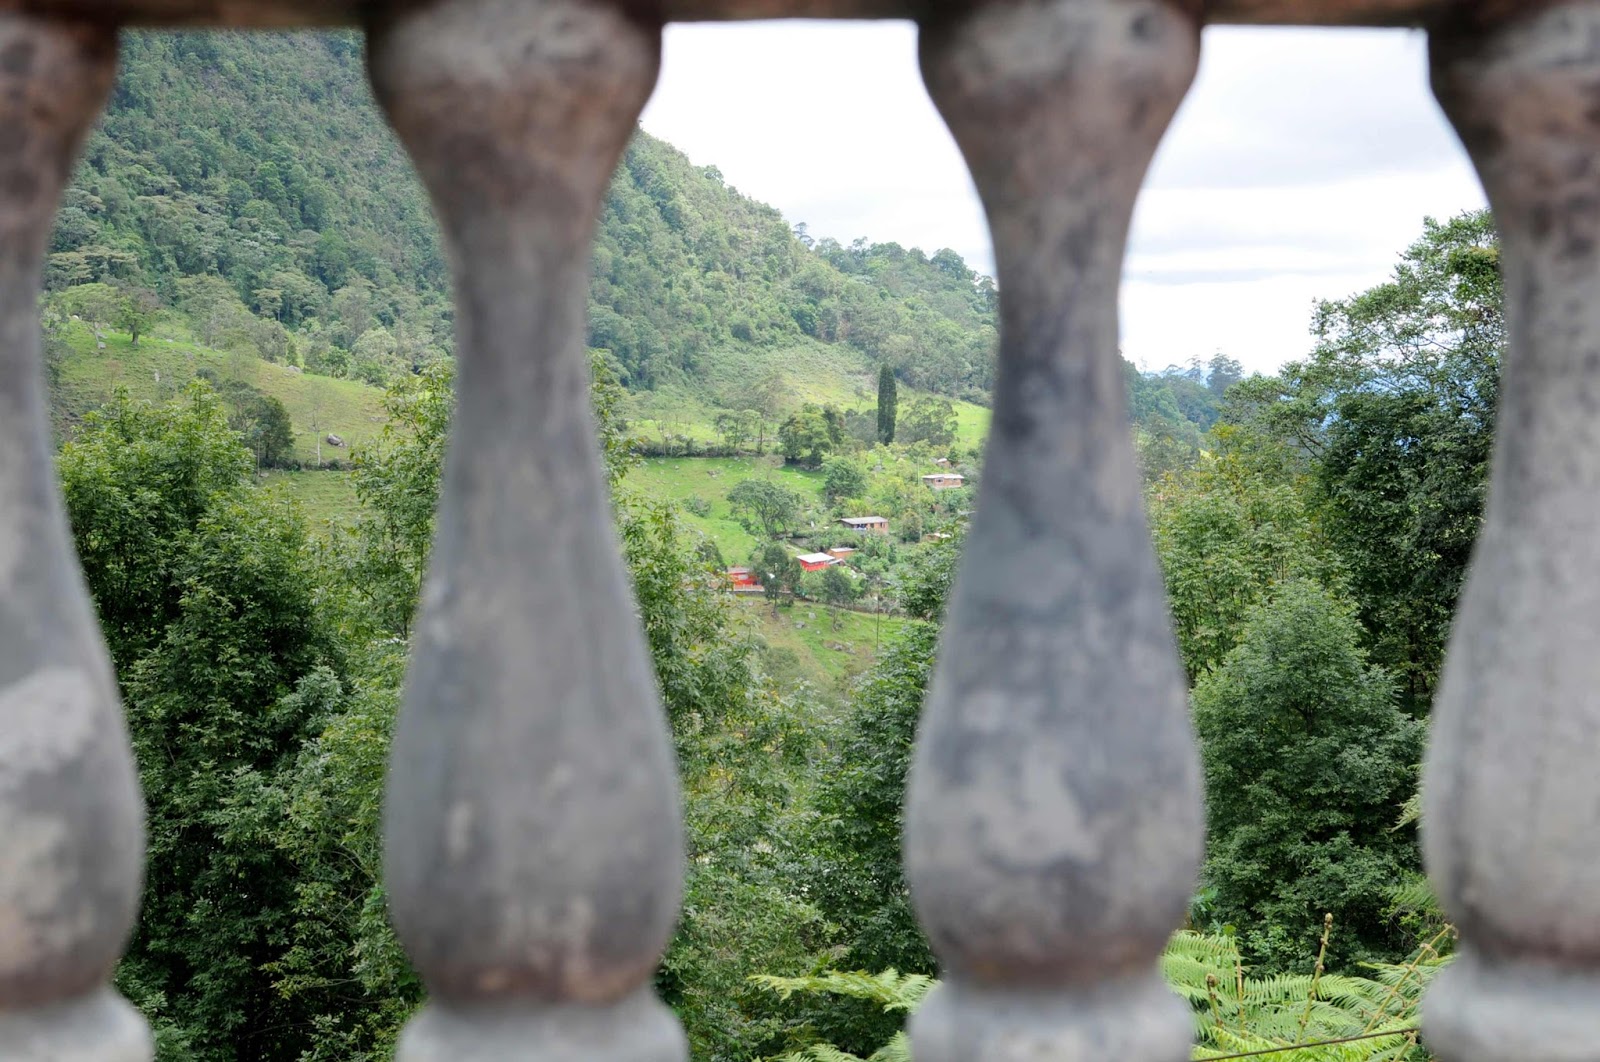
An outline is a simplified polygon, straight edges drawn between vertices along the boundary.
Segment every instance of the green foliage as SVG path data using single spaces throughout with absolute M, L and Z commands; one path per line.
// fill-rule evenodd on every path
M 1130 414 L 1135 427 L 1135 436 L 1141 468 L 1147 484 L 1167 474 L 1183 470 L 1200 454 L 1202 434 L 1217 421 L 1222 394 L 1241 378 L 1239 363 L 1219 354 L 1203 365 L 1197 360 L 1186 366 L 1172 366 L 1158 373 L 1140 373 L 1131 363 L 1123 362 L 1128 389 Z
M 590 401 L 594 416 L 604 472 L 608 486 L 615 490 L 629 470 L 639 465 L 637 441 L 623 415 L 624 391 L 607 361 L 598 355 L 591 355 Z
M 946 601 L 953 586 L 958 569 L 965 536 L 958 532 L 938 541 L 921 553 L 899 573 L 898 597 L 901 605 L 908 614 L 918 619 L 936 622 L 941 621 Z
M 898 435 L 901 441 L 907 444 L 926 442 L 936 450 L 948 449 L 954 441 L 957 428 L 957 420 L 954 408 L 948 399 L 932 396 L 922 396 L 913 401 L 899 422 Z
M 1368 964 L 1372 977 L 1325 973 L 1320 954 L 1308 973 L 1256 976 L 1247 969 L 1233 936 L 1186 931 L 1175 933 L 1160 958 L 1161 972 L 1168 985 L 1191 1005 L 1197 1035 L 1192 1057 L 1200 1061 L 1243 1052 L 1273 1052 L 1285 1048 L 1281 1057 L 1313 1062 L 1422 1062 L 1430 1056 L 1418 1044 L 1419 1003 L 1431 980 L 1448 961 L 1435 947 L 1449 932 L 1442 931 L 1400 964 Z M 888 1015 L 914 1013 L 938 983 L 924 975 L 902 975 L 892 969 L 879 974 L 831 970 L 799 977 L 757 976 L 751 979 L 786 1000 L 794 996 L 835 996 L 870 1001 Z M 871 1055 L 853 1054 L 828 1043 L 810 1043 L 777 1057 L 770 1062 L 911 1062 L 910 1045 L 905 1033 L 899 1030 Z M 1325 1044 L 1349 1037 L 1368 1037 L 1353 1043 Z
M 914 734 L 932 668 L 938 631 L 931 623 L 912 623 L 888 646 L 855 691 L 833 746 L 833 753 L 820 772 L 812 802 L 816 817 L 803 846 L 807 854 L 807 880 L 815 903 L 826 918 L 840 927 L 843 946 L 833 961 L 851 969 L 891 969 L 930 974 L 934 969 L 933 957 L 911 907 L 899 857 L 904 790 Z M 821 1038 L 850 1050 L 869 1052 L 888 1037 L 895 1027 L 873 1008 L 836 1008 L 833 1012 L 811 1015 Z
M 808 468 L 820 468 L 826 456 L 842 445 L 844 439 L 842 417 L 830 406 L 824 407 L 809 402 L 788 417 L 779 428 L 779 441 L 786 461 L 801 463 Z
M 771 539 L 786 537 L 800 517 L 801 499 L 799 495 L 775 480 L 751 478 L 740 482 L 729 491 L 727 498 L 733 513 L 748 533 Z
M 271 396 L 264 396 L 256 401 L 251 412 L 251 426 L 246 435 L 246 441 L 256 455 L 258 466 L 266 468 L 275 467 L 284 463 L 290 455 L 293 445 L 292 425 L 286 408 L 280 400 Z
M 399 1027 L 421 1001 L 423 990 L 389 924 L 380 873 L 379 821 L 387 761 L 405 660 L 403 649 L 393 644 L 371 647 L 346 683 L 324 673 L 309 677 L 295 695 L 317 701 L 324 724 L 300 749 L 292 764 L 253 798 L 266 812 L 262 836 L 293 864 L 296 879 L 289 909 L 293 927 L 279 943 L 279 955 L 260 970 L 279 997 L 307 1012 L 311 1043 L 297 1062 L 377 1062 L 390 1058 Z
M 116 307 L 112 322 L 120 329 L 130 334 L 132 345 L 137 346 L 140 336 L 146 332 L 155 319 L 161 308 L 159 296 L 150 290 L 130 285 L 122 285 L 119 289 Z
M 751 438 L 757 436 L 760 427 L 761 413 L 752 408 L 738 411 L 724 411 L 717 414 L 715 420 L 715 427 L 729 454 L 737 455 Z
M 798 977 L 783 977 L 771 975 L 754 975 L 750 980 L 786 999 L 797 993 L 826 993 L 867 1000 L 890 1012 L 910 1013 L 917 1008 L 936 983 L 932 977 L 920 974 L 903 974 L 891 969 L 880 973 L 830 971 Z
M 832 565 L 818 571 L 807 573 L 801 579 L 801 591 L 807 597 L 822 601 L 833 608 L 832 626 L 836 631 L 840 624 L 838 610 L 859 598 L 865 591 L 864 582 L 854 577 L 840 565 Z
M 823 491 L 825 499 L 830 506 L 844 500 L 863 497 L 867 490 L 867 473 L 858 462 L 847 458 L 837 457 L 829 459 L 823 463 Z
M 1230 390 L 1231 417 L 1301 448 L 1311 462 L 1326 530 L 1349 570 L 1350 587 L 1376 660 L 1400 675 L 1409 707 L 1424 710 L 1435 687 L 1448 628 L 1481 519 L 1505 338 L 1497 242 L 1488 213 L 1480 210 L 1440 223 L 1427 219 L 1422 237 L 1405 252 L 1392 280 L 1350 298 L 1319 304 L 1314 328 L 1319 343 L 1309 360 L 1288 364 L 1276 378 L 1250 380 Z
M 657 977 L 657 986 L 685 1024 L 695 1058 L 741 1060 L 779 1028 L 745 978 L 751 954 L 783 967 L 806 961 L 820 928 L 813 907 L 794 889 L 782 851 L 773 841 L 792 832 L 793 785 L 808 730 L 802 711 L 761 688 L 754 673 L 754 643 L 736 635 L 735 607 L 722 589 L 721 574 L 695 562 L 674 507 L 621 496 L 617 521 L 643 624 L 676 742 L 686 801 L 689 866 L 683 917 Z
M 288 350 L 267 324 L 296 336 L 308 367 L 383 384 L 448 356 L 453 346 L 446 266 L 427 198 L 369 99 L 360 40 L 353 34 L 178 35 L 134 32 L 123 43 L 123 69 L 101 128 L 91 138 L 52 235 L 47 282 L 53 291 L 104 281 L 137 285 L 181 307 L 204 344 Z M 819 343 L 845 351 L 863 374 L 892 361 L 914 386 L 980 398 L 991 384 L 995 329 L 994 288 L 947 249 L 930 255 L 898 246 L 802 242 L 777 211 L 728 187 L 713 167 L 694 167 L 680 151 L 640 131 L 630 145 L 609 189 L 594 250 L 587 341 L 607 353 L 623 386 L 639 391 L 682 385 L 707 397 L 726 397 L 707 371 L 713 357 L 729 349 L 750 352 L 793 343 Z M 738 400 L 730 408 L 776 418 L 778 405 Z M 216 283 L 197 301 L 184 286 L 193 279 Z M 743 446 L 751 422 L 730 422 Z
M 797 994 L 835 996 L 866 1001 L 881 1009 L 886 1014 L 908 1014 L 915 1011 L 936 984 L 933 978 L 919 974 L 901 974 L 893 969 L 877 974 L 831 970 L 801 977 L 753 976 L 751 980 L 786 1000 Z M 778 1056 L 771 1062 L 911 1062 L 909 1039 L 903 1031 L 896 1031 L 886 1044 L 864 1059 L 826 1043 L 813 1043 Z
M 60 471 L 73 529 L 124 687 L 133 744 L 148 806 L 148 854 L 144 908 L 118 978 L 135 999 L 149 1007 L 172 1051 L 199 1061 L 296 1056 L 311 1045 L 304 1000 L 284 1000 L 260 973 L 293 929 L 294 870 L 270 838 L 276 815 L 272 801 L 258 799 L 263 781 L 283 771 L 318 724 L 323 704 L 305 692 L 314 675 L 335 683 L 341 657 L 318 613 L 315 571 L 303 524 L 294 511 L 249 486 L 250 459 L 210 392 L 197 384 L 176 404 L 162 409 L 135 405 L 124 397 L 88 421 L 61 454 Z
M 1220 663 L 1237 642 L 1247 613 L 1269 598 L 1280 583 L 1303 578 L 1334 589 L 1342 584 L 1342 567 L 1320 528 L 1306 497 L 1309 485 L 1284 454 L 1251 454 L 1236 446 L 1238 429 L 1222 429 L 1222 437 L 1229 447 L 1219 454 L 1206 454 L 1186 472 L 1167 475 L 1150 493 L 1148 501 L 1154 541 L 1162 566 L 1181 656 L 1191 681 Z
M 453 372 L 445 364 L 393 385 L 384 398 L 389 419 L 379 444 L 358 453 L 354 477 L 362 511 L 341 543 L 338 556 L 348 591 L 363 603 L 362 611 L 376 630 L 406 636 L 417 601 L 433 532 L 450 421 L 454 407 Z
M 1392 677 L 1368 662 L 1358 644 L 1361 630 L 1350 609 L 1310 583 L 1280 584 L 1272 601 L 1250 612 L 1239 640 L 1217 669 L 1202 675 L 1194 690 L 1194 719 L 1200 738 L 1207 797 L 1208 851 L 1202 879 L 1216 891 L 1212 917 L 1240 927 L 1241 950 L 1269 970 L 1282 970 L 1307 948 L 1297 928 L 1314 924 L 1320 912 L 1332 912 L 1341 930 L 1329 959 L 1333 969 L 1401 953 L 1407 947 L 1400 928 L 1384 917 L 1393 883 L 1419 863 L 1412 832 L 1392 829 L 1397 807 L 1412 792 L 1423 727 L 1395 707 Z
M 897 386 L 892 367 L 885 365 L 880 368 L 878 380 L 877 401 L 877 442 L 886 445 L 895 442 L 897 413 Z
M 784 591 L 792 593 L 797 589 L 804 575 L 803 569 L 791 552 L 779 543 L 773 542 L 763 547 L 751 560 L 752 571 L 762 584 L 765 597 L 775 606 Z
M 222 404 L 208 387 L 196 383 L 172 409 L 154 409 L 119 392 L 108 407 L 86 418 L 77 439 L 63 448 L 58 463 L 80 561 L 89 582 L 114 661 L 123 672 L 152 648 L 183 611 L 183 590 L 176 574 L 187 554 L 190 538 L 220 497 L 238 488 L 250 471 L 252 460 L 228 425 Z
M 1423 992 L 1446 961 L 1430 941 L 1401 964 L 1369 964 L 1370 977 L 1324 972 L 1322 961 L 1297 963 L 1305 972 L 1260 975 L 1248 969 L 1232 936 L 1183 931 L 1174 935 L 1161 959 L 1163 977 L 1193 1007 L 1197 1042 L 1192 1058 L 1200 1059 L 1371 1034 L 1388 1034 L 1349 1043 L 1301 1048 L 1280 1057 L 1313 1062 L 1390 1062 L 1401 1059 L 1424 1060 L 1429 1055 L 1417 1045 L 1418 1007 Z

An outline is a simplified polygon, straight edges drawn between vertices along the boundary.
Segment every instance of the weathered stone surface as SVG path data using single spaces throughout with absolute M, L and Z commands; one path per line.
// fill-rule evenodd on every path
M 395 743 L 386 816 L 386 873 L 394 922 L 436 1001 L 408 1038 L 402 1059 L 567 1058 L 560 1046 L 482 1030 L 469 1017 L 491 1003 L 509 1015 L 503 1028 L 579 1028 L 601 1007 L 635 996 L 629 1014 L 659 1008 L 644 992 L 674 923 L 683 864 L 679 802 L 667 730 L 620 558 L 588 408 L 589 369 L 584 345 L 589 249 L 604 191 L 656 77 L 660 28 L 638 24 L 614 7 L 589 0 L 447 0 L 372 27 L 371 65 L 377 95 L 432 193 L 454 266 L 458 308 L 458 412 L 404 710 Z M 674 1059 L 684 1052 L 670 1018 L 658 1014 L 620 1058 Z
M 100 989 L 66 1002 L 13 1011 L 0 1010 L 0 1057 L 9 1062 L 150 1062 L 152 1051 L 149 1033 L 141 1016 L 128 1003 L 107 989 Z
M 1424 853 L 1441 901 L 1461 929 L 1466 958 L 1440 977 L 1424 1008 L 1427 1042 L 1451 1062 L 1552 1062 L 1600 1056 L 1600 694 L 1600 352 L 1600 3 L 1576 1 L 1487 34 L 1436 34 L 1432 41 L 1434 89 L 1479 169 L 1500 229 L 1508 337 L 1490 494 L 1473 567 L 1461 600 L 1436 708 L 1425 782 Z
M 1169 0 L 1210 23 L 1231 23 L 1372 26 L 1425 26 L 1522 15 L 1560 0 Z M 364 12 L 384 5 L 355 0 L 0 0 L 0 10 L 42 11 L 93 16 L 125 22 L 178 25 L 255 26 L 270 27 L 350 24 L 359 22 Z M 623 0 L 640 17 L 671 21 L 733 20 L 777 18 L 927 18 L 973 5 L 945 0 Z M 397 9 L 410 0 L 389 0 Z M 1000 3 L 1006 0 L 972 0 L 976 3 Z
M 509 1059 L 536 1058 L 543 1062 L 657 1062 L 671 1051 L 686 1055 L 682 1032 L 672 1015 L 647 991 L 639 991 L 614 1004 L 529 1007 L 515 1004 L 426 1009 L 408 1026 L 400 1050 L 408 1062 L 502 1062 Z
M 1183 1005 L 1161 987 L 1154 964 L 1190 896 L 1202 832 L 1198 769 L 1180 667 L 1142 506 L 1117 349 L 1117 292 L 1129 218 L 1145 168 L 1194 74 L 1199 25 L 1162 0 L 1024 0 L 924 24 L 921 60 L 928 88 L 969 163 L 994 235 L 1001 296 L 1000 363 L 994 416 L 977 513 L 956 586 L 912 769 L 906 827 L 906 863 L 914 900 L 949 980 L 912 1023 L 918 1062 L 970 1059 L 1177 1059 L 1185 1056 L 1190 1027 Z
M 0 290 L 0 1058 L 22 1062 L 138 1062 L 150 1056 L 143 1022 L 103 987 L 132 927 L 142 865 L 142 811 L 115 685 L 68 534 L 51 458 L 40 369 L 37 303 L 43 258 L 56 203 L 115 72 L 115 37 L 102 28 L 0 14 Z

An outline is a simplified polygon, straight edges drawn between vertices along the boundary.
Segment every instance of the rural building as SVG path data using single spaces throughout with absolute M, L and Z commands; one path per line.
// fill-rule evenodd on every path
M 945 468 L 951 468 L 951 463 L 949 459 L 944 457 L 938 457 L 940 458 L 935 458 L 933 463 L 938 467 Z
M 840 523 L 853 531 L 883 534 L 889 534 L 889 523 L 886 517 L 875 516 L 841 518 Z
M 810 553 L 797 556 L 797 560 L 805 571 L 817 571 L 840 562 L 837 558 L 827 553 Z
M 964 486 L 964 476 L 958 473 L 952 473 L 945 472 L 921 476 L 923 483 L 936 490 L 955 488 Z
M 834 547 L 827 550 L 826 552 L 837 560 L 841 561 L 846 557 L 856 552 L 856 548 L 852 547 Z
M 750 569 L 743 567 L 732 567 L 727 570 L 727 577 L 734 588 L 760 588 L 759 583 Z

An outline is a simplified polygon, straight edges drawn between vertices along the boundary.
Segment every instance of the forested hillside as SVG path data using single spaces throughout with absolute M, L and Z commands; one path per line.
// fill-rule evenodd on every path
M 128 34 L 118 86 L 59 215 L 47 275 L 48 290 L 83 289 L 69 309 L 133 335 L 155 318 L 187 327 L 197 343 L 383 386 L 453 352 L 448 271 L 426 196 L 370 98 L 358 36 L 350 34 Z M 616 175 L 597 237 L 588 342 L 608 358 L 620 383 L 646 400 L 640 414 L 710 423 L 719 408 L 776 419 L 801 401 L 858 398 L 884 365 L 912 389 L 986 404 L 994 365 L 996 287 L 952 252 L 813 237 L 769 207 L 728 186 L 713 166 L 695 167 L 680 151 L 640 130 Z M 1189 450 L 1216 414 L 1214 401 L 1204 401 L 1206 375 L 1151 380 L 1130 369 L 1137 418 L 1157 445 Z
M 51 289 L 102 281 L 142 294 L 148 307 L 174 307 L 218 335 L 238 330 L 264 355 L 298 356 L 312 369 L 384 382 L 387 376 L 450 353 L 447 271 L 425 194 L 370 101 L 358 39 L 349 35 L 133 35 L 126 39 L 123 75 L 60 216 L 49 260 Z M 595 254 L 590 343 L 609 353 L 624 385 L 637 390 L 702 381 L 702 361 L 710 351 L 766 348 L 810 341 L 838 346 L 845 365 L 889 364 L 913 387 L 981 398 L 991 382 L 995 288 L 948 249 L 930 256 L 892 244 L 816 242 L 796 233 L 777 211 L 729 188 L 713 167 L 695 168 L 680 152 L 640 131 L 620 168 L 607 204 Z M 227 281 L 228 293 L 192 281 L 210 275 Z

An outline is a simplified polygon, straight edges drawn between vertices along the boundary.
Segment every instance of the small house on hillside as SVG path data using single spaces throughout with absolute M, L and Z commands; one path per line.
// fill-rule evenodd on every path
M 949 459 L 944 457 L 939 457 L 934 459 L 933 463 L 938 467 L 947 469 L 951 467 L 951 463 Z
M 835 564 L 839 563 L 839 559 L 827 553 L 810 553 L 797 556 L 797 560 L 805 571 L 817 571 Z
M 853 547 L 830 547 L 826 552 L 837 560 L 842 561 L 844 558 L 858 551 Z
M 926 485 L 935 490 L 956 488 L 964 486 L 964 476 L 958 473 L 941 472 L 920 477 Z
M 889 534 L 889 522 L 886 518 L 879 516 L 844 517 L 839 522 L 850 530 L 866 533 Z
M 747 588 L 761 588 L 759 583 L 750 569 L 745 567 L 732 567 L 727 570 L 727 576 L 734 589 Z

